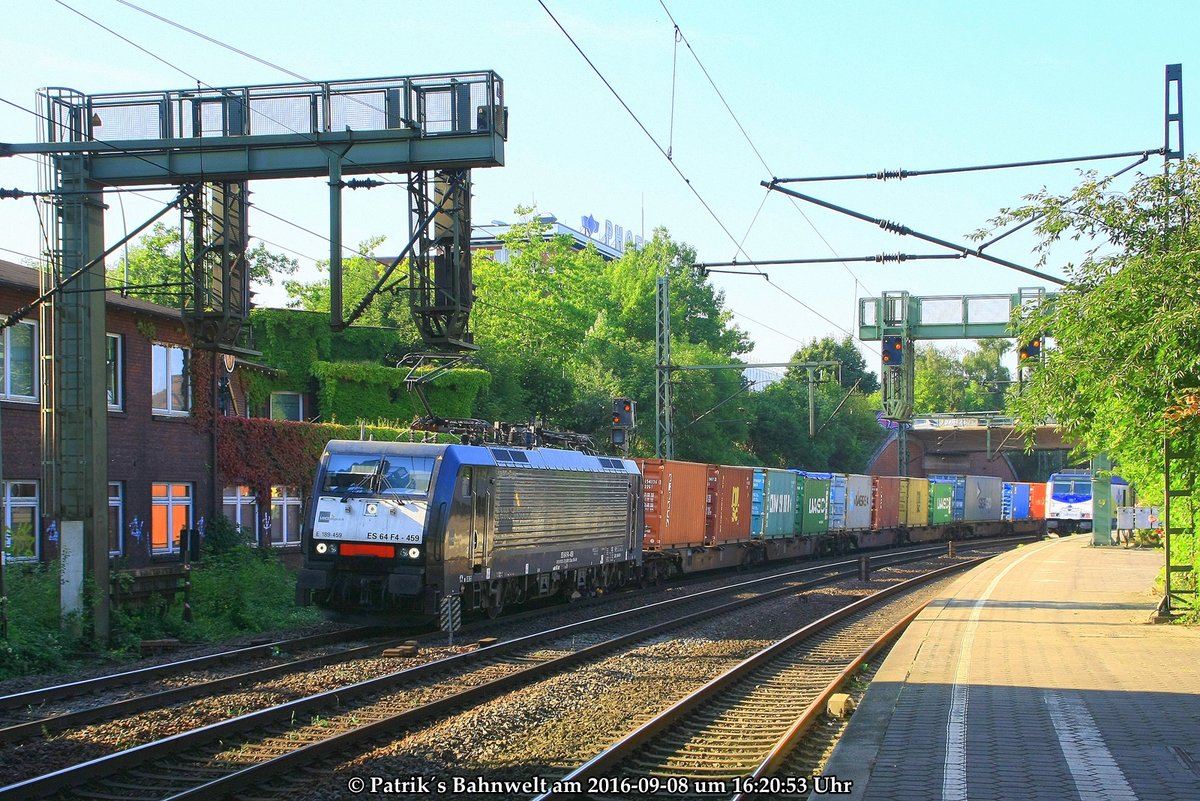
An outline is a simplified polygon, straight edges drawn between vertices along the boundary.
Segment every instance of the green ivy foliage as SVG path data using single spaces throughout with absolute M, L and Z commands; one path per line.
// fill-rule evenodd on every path
M 311 365 L 311 370 L 318 383 L 318 404 L 328 417 L 340 420 L 373 420 L 401 422 L 426 413 L 416 396 L 404 383 L 410 371 L 366 362 L 337 361 L 331 362 L 317 361 Z M 490 383 L 490 376 L 484 369 L 458 368 L 447 372 L 425 386 L 426 396 L 434 413 L 444 417 L 455 418 L 470 417 L 477 394 Z M 417 375 L 428 373 L 429 369 L 417 370 Z
M 328 313 L 288 309 L 253 309 L 251 317 L 257 347 L 262 351 L 264 362 L 284 374 L 274 385 L 275 390 L 308 391 L 312 365 L 315 361 L 369 361 L 377 363 L 390 358 L 397 361 L 402 354 L 419 348 L 419 344 L 410 340 L 397 330 L 388 328 L 352 326 L 340 332 L 330 331 Z
M 322 397 L 315 365 L 319 363 L 369 363 L 386 371 L 382 363 L 398 361 L 401 355 L 419 348 L 419 344 L 411 341 L 400 331 L 389 328 L 352 326 L 340 332 L 330 331 L 328 313 L 289 309 L 254 309 L 251 314 L 256 346 L 263 352 L 262 361 L 279 372 L 272 378 L 261 374 L 248 374 L 246 384 L 251 409 L 262 410 L 272 391 L 317 392 L 323 419 L 356 420 L 408 420 L 413 415 L 407 411 L 399 415 L 385 404 L 366 404 L 373 409 L 362 413 L 325 404 L 336 392 L 329 393 L 330 397 Z

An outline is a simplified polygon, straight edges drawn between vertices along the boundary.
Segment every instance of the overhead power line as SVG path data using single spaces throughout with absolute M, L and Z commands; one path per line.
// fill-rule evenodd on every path
M 963 255 L 969 255 L 1005 266 L 1058 285 L 1066 285 L 1066 280 L 985 253 L 979 248 L 973 249 L 925 234 L 894 222 L 874 217 L 768 182 L 763 181 L 763 185 L 774 190 L 872 224 L 892 233 L 911 236 L 955 251 Z
M 543 0 L 538 0 L 539 4 L 604 85 L 630 116 L 700 203 L 739 252 L 749 257 L 725 224 L 683 171 L 646 127 L 618 92 L 548 7 Z M 816 316 L 843 332 L 852 336 L 851 332 L 829 318 L 782 287 L 771 282 L 774 287 L 787 297 Z
M 665 4 L 665 0 L 658 0 L 677 32 L 728 113 L 765 170 L 771 175 L 775 174 L 752 139 L 721 91 Z M 792 200 L 792 205 L 834 256 L 838 253 L 799 204 Z M 869 293 L 870 291 L 847 264 L 842 265 L 858 287 Z M 754 224 L 753 220 L 743 239 L 743 244 Z M 755 222 L 758 216 L 756 212 Z
M 311 83 L 311 80 L 300 74 L 215 38 L 166 17 L 160 15 L 126 0 L 116 0 L 121 4 L 148 16 L 244 57 L 293 77 L 301 81 Z
M 778 184 L 801 182 L 820 182 L 867 179 L 888 180 L 899 180 L 914 177 L 1019 168 L 1133 157 L 1140 156 L 1144 162 L 1151 155 L 1165 155 L 1165 147 L 1152 150 L 1145 150 L 1085 156 L 1077 156 L 1038 160 L 919 170 L 883 170 L 871 173 L 792 178 L 773 178 L 771 183 Z

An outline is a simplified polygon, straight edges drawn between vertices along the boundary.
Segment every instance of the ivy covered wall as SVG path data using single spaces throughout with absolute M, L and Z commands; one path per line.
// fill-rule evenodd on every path
M 316 394 L 318 415 L 322 421 L 350 424 L 364 421 L 391 426 L 407 424 L 414 416 L 426 414 L 418 399 L 407 390 L 403 380 L 408 370 L 393 367 L 403 354 L 421 349 L 420 343 L 406 341 L 398 331 L 386 328 L 353 326 L 339 333 L 330 331 L 328 313 L 286 309 L 254 309 L 251 314 L 256 345 L 263 353 L 262 361 L 280 372 L 276 378 L 254 373 L 246 375 L 247 392 L 251 410 L 262 412 L 272 391 L 289 391 Z M 487 372 L 479 369 L 453 369 L 426 386 L 426 394 L 434 413 L 446 417 L 471 417 L 477 395 L 491 382 Z
M 348 422 L 357 420 L 406 422 L 425 413 L 416 395 L 408 390 L 404 382 L 409 370 L 361 362 L 314 362 L 312 372 L 318 383 L 318 403 L 323 415 L 337 421 Z M 457 418 L 470 417 L 478 392 L 489 384 L 490 376 L 484 369 L 458 368 L 447 372 L 425 386 L 425 394 L 434 413 L 444 417 Z

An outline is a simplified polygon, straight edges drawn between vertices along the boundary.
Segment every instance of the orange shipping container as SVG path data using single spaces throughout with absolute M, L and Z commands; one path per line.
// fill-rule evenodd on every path
M 874 480 L 874 498 L 872 522 L 872 528 L 878 530 L 898 526 L 900 522 L 900 505 L 901 479 L 896 476 L 876 476 Z
M 709 465 L 657 459 L 636 460 L 643 474 L 643 498 L 645 517 L 645 532 L 644 547 L 649 550 L 678 547 L 703 545 L 706 529 L 706 506 Z
M 1042 520 L 1046 518 L 1046 484 L 1040 482 L 1030 484 L 1030 519 Z
M 707 501 L 706 544 L 717 544 L 750 539 L 752 494 L 754 472 L 752 468 L 725 466 L 710 466 L 709 471 Z

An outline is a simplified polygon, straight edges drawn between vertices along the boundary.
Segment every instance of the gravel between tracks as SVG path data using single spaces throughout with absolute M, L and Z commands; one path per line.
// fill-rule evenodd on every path
M 553 781 L 665 707 L 786 634 L 887 583 L 920 573 L 916 566 L 879 572 L 869 586 L 853 582 L 743 609 L 705 625 L 657 638 L 654 642 L 511 693 L 482 708 L 471 710 L 430 727 L 409 733 L 336 766 L 330 776 L 315 787 L 311 778 L 296 777 L 290 785 L 278 781 L 270 794 L 300 801 L 325 801 L 347 797 L 347 784 L 352 777 L 391 779 L 418 777 L 444 781 L 449 789 L 434 796 L 440 799 L 480 798 L 477 792 L 453 793 L 453 777 L 524 781 L 538 777 Z M 910 610 L 937 593 L 949 578 L 918 590 L 907 603 Z M 487 795 L 488 799 L 529 798 L 533 793 Z
M 617 656 L 541 682 L 443 722 L 406 735 L 339 766 L 315 764 L 310 774 L 272 783 L 273 794 L 292 784 L 286 795 L 295 800 L 346 797 L 346 781 L 352 776 L 484 776 L 490 779 L 556 777 L 660 709 L 793 629 L 891 581 L 910 577 L 920 571 L 920 564 L 879 570 L 869 585 L 850 582 L 749 607 L 700 627 L 693 626 Z M 202 699 L 178 707 L 149 711 L 123 720 L 77 728 L 55 737 L 0 747 L 0 763 L 9 766 L 6 784 L 221 720 L 470 649 L 474 645 L 459 645 L 452 649 L 443 644 L 423 647 L 420 657 L 361 659 L 279 679 L 250 689 Z M 580 618 L 578 605 L 552 608 L 515 620 L 490 622 L 488 632 L 509 639 Z M 727 576 L 668 589 L 649 600 L 644 594 L 608 599 L 592 613 L 604 613 L 731 583 Z
M 24 675 L 0 681 L 0 695 L 8 695 L 108 675 L 113 673 L 124 672 L 217 653 L 264 642 L 284 640 L 345 630 L 354 627 L 348 624 L 332 622 L 322 622 L 300 628 L 262 632 L 245 635 L 219 642 L 186 644 L 179 648 L 129 661 L 98 656 L 80 658 L 81 664 L 68 672 Z

